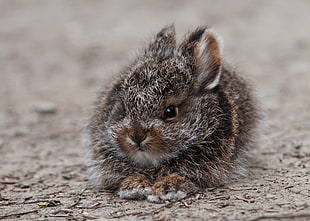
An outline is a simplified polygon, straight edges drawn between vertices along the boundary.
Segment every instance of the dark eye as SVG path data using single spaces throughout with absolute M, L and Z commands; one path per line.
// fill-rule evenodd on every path
M 164 116 L 163 116 L 165 120 L 170 119 L 176 117 L 177 113 L 177 107 L 173 106 L 175 105 L 172 105 L 168 106 L 164 112 Z

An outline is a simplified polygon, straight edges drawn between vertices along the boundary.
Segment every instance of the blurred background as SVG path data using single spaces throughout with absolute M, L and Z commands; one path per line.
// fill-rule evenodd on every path
M 213 26 L 224 38 L 224 56 L 226 61 L 233 64 L 252 84 L 258 98 L 264 116 L 263 125 L 263 138 L 255 156 L 258 165 L 250 184 L 267 194 L 272 193 L 277 195 L 270 201 L 258 201 L 260 207 L 278 211 L 293 212 L 295 207 L 276 206 L 272 204 L 275 200 L 292 202 L 305 200 L 305 195 L 310 194 L 305 185 L 309 183 L 309 176 L 310 136 L 310 0 L 273 0 L 269 1 L 261 0 L 250 1 L 246 0 L 191 0 L 169 0 L 165 1 L 151 0 L 146 1 L 138 0 L 123 1 L 117 0 L 0 0 L 0 192 L 0 201 L 2 195 L 14 201 L 30 196 L 36 198 L 44 193 L 49 200 L 51 190 L 73 194 L 61 199 L 62 203 L 71 202 L 75 193 L 83 188 L 87 179 L 84 162 L 87 149 L 80 141 L 80 133 L 90 112 L 98 91 L 110 85 L 113 79 L 143 45 L 166 24 L 175 24 L 178 38 L 201 25 Z M 272 177 L 279 185 L 300 187 L 295 193 L 273 186 L 261 177 Z M 230 207 L 220 208 L 221 212 L 231 216 Z M 15 186 L 21 181 L 26 180 L 27 188 Z M 239 216 L 243 210 L 232 210 Z M 240 185 L 247 185 L 249 182 L 242 180 Z M 279 172 L 285 178 L 280 182 Z M 7 183 L 16 184 L 13 189 Z M 251 211 L 242 214 L 254 215 Z M 16 206 L 5 209 L 16 210 Z M 236 200 L 234 205 L 243 202 Z M 245 208 L 242 203 L 240 208 Z
M 94 93 L 125 65 L 153 34 L 165 25 L 174 23 L 179 37 L 201 25 L 213 26 L 224 38 L 226 60 L 233 63 L 247 76 L 251 78 L 264 104 L 269 108 L 293 108 L 300 111 L 309 101 L 309 96 L 305 96 L 309 91 L 310 49 L 310 37 L 309 20 L 310 3 L 306 0 L 290 1 L 265 1 L 261 0 L 251 1 L 242 0 L 234 1 L 225 0 L 215 1 L 202 0 L 186 1 L 182 0 L 158 1 L 153 0 L 147 1 L 132 0 L 128 1 L 107 1 L 93 0 L 89 1 L 75 0 L 36 1 L 0 0 L 0 71 L 1 83 L 0 92 L 1 122 L 6 121 L 3 117 L 3 111 L 14 110 L 22 119 L 36 102 L 47 101 L 55 102 L 60 109 L 85 108 L 94 97 Z

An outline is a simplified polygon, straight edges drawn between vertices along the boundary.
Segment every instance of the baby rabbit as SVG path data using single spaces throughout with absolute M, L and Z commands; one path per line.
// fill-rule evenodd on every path
M 205 27 L 198 28 L 187 36 L 178 45 L 175 38 L 175 26 L 167 26 L 162 29 L 152 40 L 131 65 L 125 69 L 116 82 L 106 91 L 100 94 L 94 111 L 87 128 L 90 152 L 89 166 L 90 182 L 96 187 L 113 191 L 122 198 L 129 199 L 146 199 L 152 202 L 159 202 L 167 200 L 175 200 L 183 198 L 188 194 L 207 187 L 220 185 L 229 182 L 235 175 L 244 171 L 245 157 L 247 150 L 253 143 L 253 136 L 257 120 L 256 106 L 249 87 L 244 79 L 233 70 L 225 65 L 222 58 L 223 44 L 221 37 L 212 29 Z

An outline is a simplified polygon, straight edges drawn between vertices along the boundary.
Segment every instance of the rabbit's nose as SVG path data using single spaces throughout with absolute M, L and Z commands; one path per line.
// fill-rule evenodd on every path
M 134 142 L 137 144 L 141 144 L 146 138 L 148 136 L 144 133 L 132 133 L 134 134 L 129 134 L 129 138 Z
M 139 124 L 134 124 L 132 128 L 128 131 L 128 135 L 130 139 L 134 142 L 139 145 L 140 144 L 147 138 L 147 131 L 142 128 Z

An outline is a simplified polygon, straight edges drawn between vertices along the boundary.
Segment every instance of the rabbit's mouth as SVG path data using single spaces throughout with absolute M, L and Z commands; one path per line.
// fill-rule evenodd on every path
M 169 149 L 166 144 L 161 137 L 160 134 L 154 131 L 148 131 L 147 133 L 139 134 L 133 133 L 135 134 L 128 133 L 128 129 L 123 129 L 119 134 L 118 139 L 118 143 L 121 151 L 126 158 L 130 160 L 133 164 L 137 166 L 150 167 L 159 167 L 160 163 L 167 159 L 168 153 L 169 153 Z
M 167 156 L 168 155 L 166 151 L 163 150 L 165 149 L 162 145 L 160 149 L 156 143 L 152 143 L 151 141 L 147 139 L 143 142 L 139 144 L 135 143 L 134 144 L 131 140 L 127 139 L 127 142 L 122 144 L 121 147 L 122 152 L 124 153 L 127 158 L 129 158 L 132 163 L 133 164 L 137 166 L 148 167 L 158 167 L 162 161 L 166 160 Z

